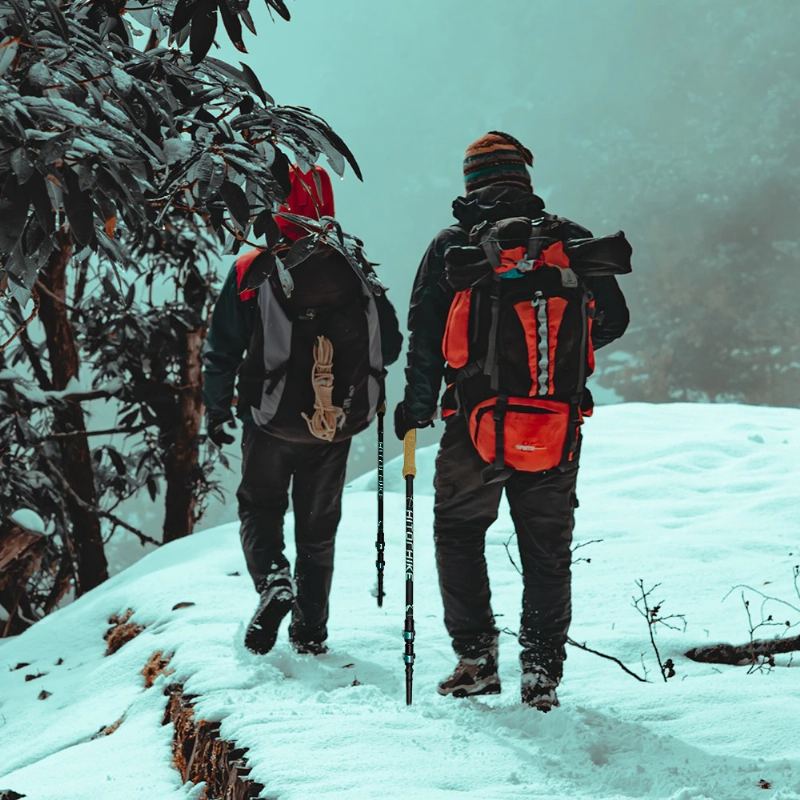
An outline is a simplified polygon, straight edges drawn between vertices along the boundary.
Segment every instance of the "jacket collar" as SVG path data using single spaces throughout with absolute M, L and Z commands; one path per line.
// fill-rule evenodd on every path
M 476 190 L 456 199 L 453 203 L 453 214 L 460 224 L 468 229 L 483 221 L 495 222 L 501 219 L 520 216 L 534 218 L 541 216 L 545 206 L 543 200 L 529 190 L 511 184 L 495 184 Z

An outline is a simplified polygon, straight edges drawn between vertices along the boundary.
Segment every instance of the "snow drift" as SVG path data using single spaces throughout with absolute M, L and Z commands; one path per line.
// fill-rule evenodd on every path
M 559 708 L 545 716 L 519 705 L 515 639 L 522 585 L 505 548 L 515 554 L 511 523 L 505 508 L 488 535 L 487 548 L 497 622 L 509 632 L 501 637 L 501 696 L 462 701 L 436 696 L 435 683 L 454 663 L 441 621 L 431 541 L 432 448 L 419 452 L 417 520 L 417 660 L 414 707 L 404 707 L 401 628 L 403 613 L 403 497 L 398 463 L 387 466 L 387 596 L 383 610 L 374 601 L 374 474 L 350 484 L 337 546 L 329 656 L 295 656 L 282 633 L 274 652 L 258 658 L 242 649 L 241 638 L 255 599 L 240 552 L 236 524 L 224 525 L 162 548 L 14 640 L 0 644 L 0 791 L 13 790 L 33 800 L 190 798 L 201 796 L 204 787 L 183 783 L 171 760 L 172 725 L 162 725 L 169 686 L 181 684 L 195 699 L 196 717 L 219 724 L 220 736 L 246 750 L 252 777 L 270 798 L 482 798 L 664 798 L 692 800 L 800 797 L 799 680 L 791 655 L 779 656 L 775 668 L 748 673 L 746 668 L 693 663 L 682 655 L 689 648 L 718 641 L 748 641 L 745 598 L 752 616 L 800 622 L 793 567 L 800 562 L 799 410 L 736 406 L 624 405 L 599 409 L 585 429 L 576 536 L 573 639 L 615 656 L 650 681 L 638 683 L 612 662 L 570 646 Z M 653 598 L 664 601 L 662 612 L 686 615 L 686 629 L 660 629 L 656 640 L 663 658 L 672 658 L 677 674 L 664 684 L 655 663 L 645 623 L 632 606 L 636 579 L 659 586 Z M 139 633 L 106 657 L 108 620 L 130 608 Z M 157 652 L 171 659 L 148 689 L 141 671 Z M 760 592 L 781 599 L 762 606 Z

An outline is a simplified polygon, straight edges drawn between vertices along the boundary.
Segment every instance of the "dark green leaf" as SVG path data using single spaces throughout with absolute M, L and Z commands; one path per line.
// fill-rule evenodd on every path
M 11 166 L 19 184 L 25 184 L 32 175 L 34 171 L 34 167 L 24 147 L 19 147 L 14 150 L 11 155 Z
M 191 60 L 193 64 L 198 64 L 204 59 L 212 46 L 217 25 L 216 0 L 200 0 L 192 17 L 190 39 Z
M 242 9 L 239 13 L 244 23 L 248 29 L 252 34 L 256 35 L 256 31 L 251 15 L 247 9 Z
M 273 9 L 286 21 L 290 21 L 291 17 L 289 10 L 283 0 L 265 0 L 267 7 Z
M 238 226 L 243 232 L 246 227 L 250 217 L 250 208 L 245 194 L 241 187 L 230 181 L 225 181 L 220 188 L 220 193 L 234 220 Z
M 70 35 L 68 26 L 66 20 L 54 0 L 45 0 L 45 4 L 49 12 L 55 21 L 58 31 L 65 42 L 70 42 Z
M 274 257 L 269 250 L 264 250 L 256 257 L 247 271 L 240 287 L 240 291 L 258 288 L 271 274 L 275 268 L 275 262 Z
M 111 299 L 118 303 L 121 298 L 118 290 L 108 275 L 104 275 L 101 280 L 104 291 Z
M 284 195 L 279 199 L 284 200 L 291 190 L 290 171 L 290 162 L 287 156 L 279 149 L 275 147 L 275 157 L 270 169 L 270 171 L 282 190 Z
M 170 32 L 174 34 L 186 27 L 193 17 L 197 4 L 197 0 L 178 0 L 170 24 Z
M 13 250 L 23 233 L 29 210 L 28 198 L 21 192 L 16 189 L 16 182 L 13 177 L 6 183 L 3 197 L 0 201 L 0 250 L 7 252 Z M 8 190 L 9 185 L 14 187 L 13 191 Z
M 250 67 L 244 63 L 240 62 L 245 79 L 251 90 L 266 104 L 274 105 L 275 101 L 262 87 L 260 82 L 256 75 Z
M 115 469 L 119 475 L 124 475 L 127 473 L 127 469 L 124 460 L 117 450 L 109 446 L 106 451 Z
M 219 8 L 223 23 L 227 33 L 231 41 L 240 52 L 246 53 L 247 51 L 242 38 L 242 27 L 237 15 L 231 11 L 226 0 L 220 0 Z
M 65 174 L 66 190 L 64 194 L 64 206 L 74 240 L 82 245 L 88 244 L 92 239 L 94 232 L 94 217 L 91 196 L 88 192 L 81 190 L 78 179 L 73 171 L 67 170 Z
M 253 232 L 256 238 L 266 236 L 268 242 L 271 242 L 278 238 L 277 236 L 278 230 L 273 217 L 271 211 L 265 210 L 258 215 L 254 221 L 253 228 Z

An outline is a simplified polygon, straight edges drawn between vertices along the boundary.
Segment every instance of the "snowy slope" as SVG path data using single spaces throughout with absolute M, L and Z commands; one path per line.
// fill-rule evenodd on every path
M 158 550 L 87 596 L 0 647 L 0 790 L 13 789 L 33 800 L 183 798 L 196 796 L 169 764 L 170 727 L 161 725 L 167 682 L 182 681 L 206 719 L 221 720 L 221 735 L 248 748 L 253 778 L 267 786 L 266 796 L 283 800 L 318 798 L 594 798 L 670 798 L 674 800 L 800 799 L 800 670 L 784 656 L 774 670 L 746 675 L 746 668 L 697 664 L 681 656 L 691 646 L 722 640 L 745 641 L 749 632 L 739 589 L 723 600 L 732 586 L 744 583 L 800 607 L 791 572 L 800 559 L 799 410 L 734 406 L 624 405 L 600 409 L 586 425 L 576 543 L 602 538 L 575 553 L 592 561 L 575 563 L 573 638 L 618 657 L 637 672 L 648 669 L 651 683 L 639 683 L 611 662 L 570 647 L 560 708 L 546 716 L 518 706 L 517 644 L 510 634 L 500 640 L 503 695 L 463 701 L 437 697 L 434 684 L 454 663 L 441 621 L 431 542 L 431 448 L 419 454 L 417 521 L 417 661 L 414 707 L 404 707 L 401 654 L 403 501 L 398 463 L 387 467 L 387 602 L 381 611 L 370 594 L 374 584 L 374 476 L 365 476 L 349 486 L 338 544 L 329 655 L 318 659 L 293 655 L 284 637 L 269 656 L 253 657 L 239 644 L 255 598 L 245 571 L 234 524 L 216 528 Z M 487 537 L 494 606 L 500 626 L 516 627 L 521 583 L 503 547 L 513 530 L 505 508 Z M 677 676 L 663 684 L 650 650 L 646 624 L 631 606 L 636 579 L 662 584 L 656 592 L 665 613 L 686 614 L 686 631 L 660 631 L 657 638 L 663 657 L 675 660 Z M 108 616 L 131 607 L 146 630 L 113 656 L 103 657 Z M 140 670 L 154 650 L 172 652 L 175 674 L 144 690 Z M 765 612 L 800 623 L 800 612 L 772 603 Z M 117 732 L 94 740 L 91 735 L 124 716 Z M 754 616 L 760 619 L 759 597 L 746 589 Z M 25 674 L 47 673 L 26 683 Z M 196 605 L 171 610 L 185 600 Z

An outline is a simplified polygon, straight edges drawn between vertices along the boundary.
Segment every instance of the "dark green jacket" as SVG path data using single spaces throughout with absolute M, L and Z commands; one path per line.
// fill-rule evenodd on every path
M 251 340 L 259 311 L 257 297 L 253 296 L 248 299 L 241 299 L 238 292 L 236 266 L 227 275 L 214 309 L 203 352 L 204 374 L 203 396 L 207 414 L 211 419 L 227 417 L 231 410 L 237 375 Z M 402 346 L 402 339 L 395 310 L 384 293 L 375 297 L 380 326 L 383 360 L 386 367 L 398 359 Z M 238 416 L 245 418 L 249 416 L 249 410 L 245 407 L 237 407 Z
M 432 419 L 436 413 L 445 365 L 442 349 L 442 341 L 447 317 L 454 292 L 445 279 L 444 254 L 449 246 L 467 244 L 469 232 L 473 226 L 485 220 L 492 222 L 515 216 L 540 217 L 544 215 L 544 201 L 524 188 L 508 185 L 492 185 L 456 199 L 453 204 L 453 213 L 458 223 L 442 230 L 433 240 L 422 258 L 413 287 L 408 318 L 409 340 L 404 401 L 407 417 L 420 422 Z M 624 297 L 614 277 L 584 279 L 596 300 L 597 316 L 591 332 L 595 350 L 623 335 L 629 321 L 629 314 Z M 570 238 L 591 237 L 591 232 L 579 225 L 566 220 L 571 227 Z

